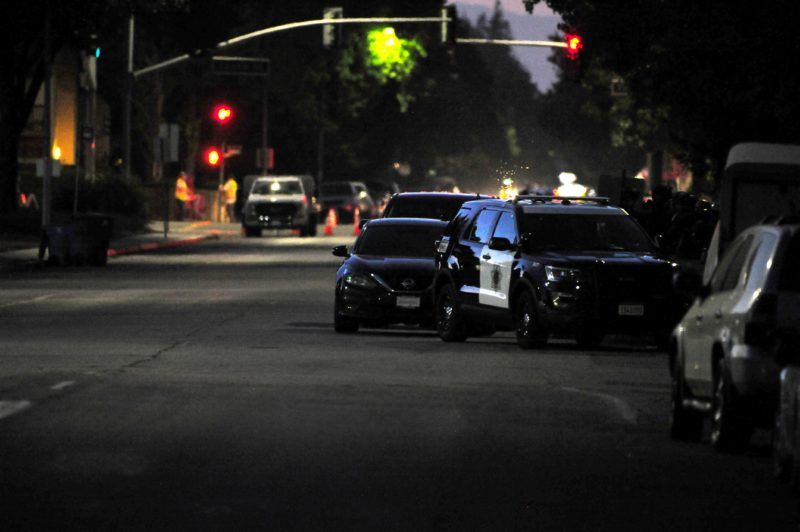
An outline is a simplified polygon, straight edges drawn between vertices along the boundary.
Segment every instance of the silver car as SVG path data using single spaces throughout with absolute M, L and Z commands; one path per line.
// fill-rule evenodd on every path
M 671 436 L 677 439 L 699 440 L 701 436 L 703 416 L 711 416 L 711 445 L 718 450 L 736 450 L 746 445 L 754 429 L 772 427 L 778 394 L 780 366 L 776 360 L 780 331 L 797 329 L 800 324 L 800 225 L 777 224 L 752 226 L 743 232 L 733 241 L 720 261 L 707 285 L 700 287 L 699 276 L 695 286 L 697 299 L 674 330 L 670 353 L 670 366 L 672 381 Z M 693 284 L 688 276 L 676 283 L 678 288 L 686 289 Z

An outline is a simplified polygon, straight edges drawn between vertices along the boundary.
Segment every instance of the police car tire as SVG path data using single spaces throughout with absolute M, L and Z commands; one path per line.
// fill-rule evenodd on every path
M 464 342 L 467 338 L 466 325 L 463 319 L 459 314 L 458 306 L 455 297 L 455 290 L 451 284 L 446 284 L 438 291 L 436 299 L 436 325 L 439 336 L 444 342 Z M 445 321 L 443 306 L 449 303 L 451 310 L 450 318 Z
M 542 347 L 547 343 L 547 333 L 540 328 L 536 315 L 536 310 L 534 297 L 529 290 L 524 290 L 517 298 L 515 304 L 514 320 L 518 345 L 525 349 L 530 349 Z

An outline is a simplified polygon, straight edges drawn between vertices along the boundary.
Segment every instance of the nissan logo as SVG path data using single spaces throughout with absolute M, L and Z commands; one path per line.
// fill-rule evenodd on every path
M 412 290 L 416 285 L 415 281 L 413 279 L 407 278 L 409 279 L 406 279 L 401 282 L 401 286 L 406 290 Z

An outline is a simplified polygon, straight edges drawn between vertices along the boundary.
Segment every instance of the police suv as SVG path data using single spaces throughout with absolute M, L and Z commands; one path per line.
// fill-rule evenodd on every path
M 684 309 L 682 302 L 672 291 L 672 279 L 677 266 L 661 255 L 656 246 L 637 222 L 621 208 L 610 206 L 606 198 L 573 198 L 542 196 L 521 196 L 511 201 L 492 199 L 466 202 L 448 226 L 436 249 L 437 272 L 434 283 L 437 329 L 443 341 L 464 341 L 470 334 L 484 334 L 495 329 L 516 331 L 518 343 L 523 349 L 543 346 L 551 333 L 573 336 L 583 347 L 597 346 L 608 333 L 648 335 L 664 346 Z

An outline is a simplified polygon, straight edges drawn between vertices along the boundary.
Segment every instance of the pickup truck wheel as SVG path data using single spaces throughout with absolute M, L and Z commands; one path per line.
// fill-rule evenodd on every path
M 437 331 L 441 339 L 446 342 L 464 342 L 467 338 L 466 325 L 460 313 L 455 296 L 455 290 L 451 284 L 447 284 L 437 293 L 436 304 L 436 317 Z
M 713 448 L 718 451 L 725 452 L 734 452 L 742 450 L 749 441 L 752 429 L 740 416 L 736 408 L 730 375 L 725 358 L 721 357 L 717 364 L 717 369 L 714 378 L 714 394 L 712 398 L 711 433 L 710 441 Z
M 338 333 L 356 333 L 359 328 L 359 324 L 358 320 L 342 315 L 339 310 L 338 297 L 334 307 L 334 330 Z
M 516 302 L 514 316 L 516 328 L 516 335 L 519 346 L 525 349 L 529 349 L 543 347 L 547 341 L 547 332 L 542 329 L 538 320 L 536 313 L 535 302 L 532 294 L 528 290 L 524 290 L 519 296 Z
M 682 368 L 676 363 L 672 373 L 671 384 L 670 438 L 676 440 L 696 442 L 701 440 L 702 435 L 703 419 L 702 415 L 698 412 L 688 409 L 683 406 L 686 391 Z

